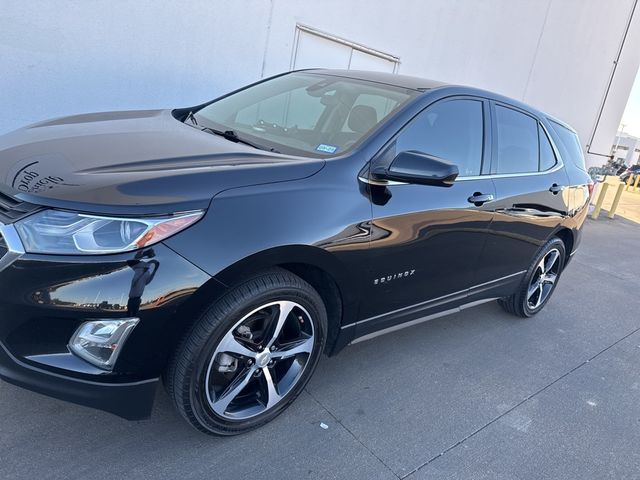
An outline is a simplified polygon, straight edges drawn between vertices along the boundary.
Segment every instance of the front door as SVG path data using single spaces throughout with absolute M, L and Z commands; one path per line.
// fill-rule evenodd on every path
M 449 187 L 386 182 L 370 181 L 373 214 L 371 238 L 371 256 L 372 274 L 363 304 L 357 332 L 359 336 L 463 303 L 469 287 L 484 280 L 475 275 L 492 217 L 492 199 L 495 195 L 494 184 L 490 178 L 483 178 L 483 159 L 488 157 L 490 144 L 486 126 L 489 118 L 487 101 L 471 97 L 454 97 L 438 101 L 425 109 L 403 128 L 372 163 L 390 163 L 400 151 L 414 150 L 450 161 L 458 165 L 459 178 Z

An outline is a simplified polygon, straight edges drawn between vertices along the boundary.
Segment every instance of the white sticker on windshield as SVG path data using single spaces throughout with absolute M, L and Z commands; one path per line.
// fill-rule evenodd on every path
M 324 144 L 320 144 L 316 147 L 316 151 L 333 154 L 337 151 L 338 147 L 334 145 Z

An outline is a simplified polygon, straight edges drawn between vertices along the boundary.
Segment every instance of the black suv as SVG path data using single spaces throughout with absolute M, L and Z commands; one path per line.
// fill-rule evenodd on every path
M 0 137 L 0 377 L 29 389 L 136 420 L 148 416 L 161 377 L 180 414 L 202 432 L 230 435 L 247 431 L 273 419 L 294 400 L 311 376 L 321 354 L 335 354 L 346 345 L 495 299 L 514 316 L 529 317 L 543 309 L 578 245 L 591 187 L 576 133 L 564 123 L 516 101 L 489 92 L 398 75 L 355 71 L 307 70 L 275 76 L 199 106 L 173 110 L 115 112 L 78 115 L 35 124 Z

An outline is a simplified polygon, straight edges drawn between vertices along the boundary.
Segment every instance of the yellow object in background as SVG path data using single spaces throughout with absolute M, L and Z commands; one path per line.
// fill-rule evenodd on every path
M 596 203 L 595 208 L 592 214 L 592 219 L 597 219 L 600 213 L 609 185 L 606 181 L 601 184 L 600 192 Z
M 617 208 L 625 186 L 625 184 L 621 182 L 618 186 L 612 205 L 610 209 L 609 208 L 608 218 L 609 218 L 613 219 L 615 216 L 615 212 Z

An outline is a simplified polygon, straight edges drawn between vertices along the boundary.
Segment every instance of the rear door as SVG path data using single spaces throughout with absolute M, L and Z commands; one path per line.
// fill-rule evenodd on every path
M 495 185 L 496 197 L 494 204 L 495 216 L 490 229 L 486 247 L 479 265 L 479 271 L 486 278 L 494 279 L 494 294 L 509 293 L 527 268 L 536 252 L 567 216 L 569 207 L 568 178 L 557 151 L 551 142 L 546 128 L 532 115 L 513 106 L 491 101 L 492 110 L 493 140 L 491 174 Z
M 454 302 L 463 302 L 469 288 L 478 280 L 476 269 L 492 217 L 490 199 L 495 195 L 493 183 L 490 178 L 483 176 L 483 159 L 487 159 L 485 166 L 487 170 L 490 149 L 489 132 L 485 126 L 489 123 L 488 102 L 476 97 L 448 97 L 429 106 L 408 123 L 373 162 L 388 164 L 402 151 L 413 150 L 451 161 L 458 166 L 460 173 L 458 180 L 450 187 L 386 182 L 370 185 L 373 215 L 371 240 L 372 276 L 360 316 L 365 319 L 358 324 L 358 336 L 421 316 L 435 308 L 446 309 Z M 472 203 L 469 199 L 475 195 L 479 198 L 485 194 L 485 202 Z

